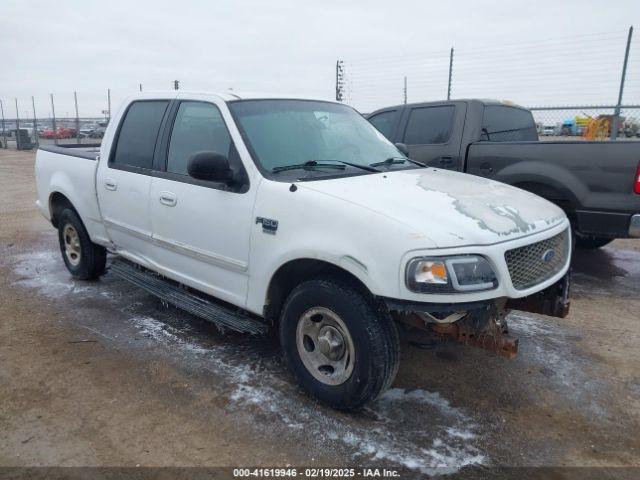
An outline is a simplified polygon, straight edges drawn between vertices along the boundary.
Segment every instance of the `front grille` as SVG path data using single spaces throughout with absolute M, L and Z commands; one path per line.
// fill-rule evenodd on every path
M 569 240 L 568 229 L 553 237 L 533 244 L 505 251 L 505 258 L 513 286 L 519 290 L 527 289 L 548 279 L 561 270 L 566 262 L 569 251 Z

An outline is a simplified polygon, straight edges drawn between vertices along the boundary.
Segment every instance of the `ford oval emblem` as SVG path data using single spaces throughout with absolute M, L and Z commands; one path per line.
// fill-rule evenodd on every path
M 542 254 L 542 258 L 541 256 L 543 262 L 548 262 L 552 261 L 555 256 L 555 251 L 552 249 L 548 249 Z

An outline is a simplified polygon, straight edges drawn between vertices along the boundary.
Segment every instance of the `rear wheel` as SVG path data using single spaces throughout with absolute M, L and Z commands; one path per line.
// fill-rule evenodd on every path
M 97 278 L 104 273 L 106 264 L 106 250 L 101 246 L 94 244 L 91 240 L 82 222 L 76 212 L 68 208 L 61 212 L 58 222 L 59 241 L 63 259 L 68 270 L 74 278 L 82 280 L 88 280 Z
M 396 375 L 399 363 L 399 342 L 396 327 L 387 311 L 370 298 L 348 283 L 340 280 L 311 280 L 300 285 L 293 290 L 286 301 L 280 317 L 280 339 L 286 361 L 303 389 L 323 402 L 340 409 L 354 409 L 373 399 L 389 387 Z

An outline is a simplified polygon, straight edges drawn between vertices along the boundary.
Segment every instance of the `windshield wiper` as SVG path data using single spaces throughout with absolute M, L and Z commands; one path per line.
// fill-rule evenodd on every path
M 300 169 L 311 170 L 318 168 L 332 168 L 340 170 L 344 170 L 346 168 L 345 165 L 339 165 L 328 163 L 320 163 L 314 160 L 310 160 L 300 164 L 287 165 L 283 166 L 277 166 L 272 168 L 272 173 L 276 173 L 284 171 Z
M 383 161 L 370 164 L 371 167 L 384 166 L 389 166 L 397 164 L 404 164 L 405 160 L 400 158 L 392 157 L 390 157 Z
M 399 157 L 390 157 L 383 161 L 370 164 L 369 167 L 387 166 L 391 166 L 397 164 L 403 164 L 408 161 L 412 163 L 421 167 L 425 167 L 425 165 L 412 159 Z
M 328 161 L 332 161 L 339 162 L 346 165 L 361 169 L 367 171 L 379 173 L 380 171 L 372 167 L 376 166 L 374 165 L 364 165 L 345 161 L 341 160 L 325 160 Z

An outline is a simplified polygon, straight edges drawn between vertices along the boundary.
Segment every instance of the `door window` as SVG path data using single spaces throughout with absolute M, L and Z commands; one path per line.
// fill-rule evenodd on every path
M 118 134 L 116 146 L 112 161 L 113 165 L 146 169 L 152 169 L 154 151 L 158 134 L 163 117 L 169 102 L 164 100 L 152 101 L 135 101 L 128 108 Z
M 503 105 L 488 105 L 484 109 L 482 128 L 481 140 L 495 142 L 522 141 L 538 141 L 538 136 L 535 122 L 531 112 L 525 109 Z
M 384 135 L 387 139 L 391 140 L 393 130 L 397 120 L 399 111 L 395 110 L 390 111 L 382 112 L 373 116 L 368 119 L 377 130 Z
M 449 139 L 451 133 L 455 109 L 454 105 L 442 105 L 444 106 L 422 107 L 412 109 L 405 132 L 404 141 L 407 145 L 440 144 L 446 143 Z
M 194 153 L 202 151 L 212 151 L 230 157 L 231 144 L 231 138 L 220 112 L 216 106 L 209 103 L 190 101 L 180 103 L 176 117 L 170 139 L 167 162 L 167 171 L 172 173 L 186 175 L 188 160 Z

